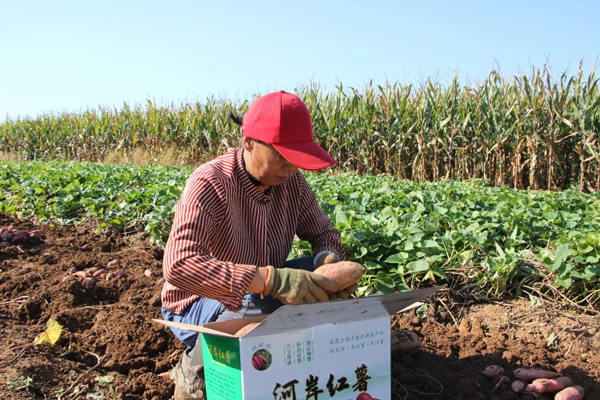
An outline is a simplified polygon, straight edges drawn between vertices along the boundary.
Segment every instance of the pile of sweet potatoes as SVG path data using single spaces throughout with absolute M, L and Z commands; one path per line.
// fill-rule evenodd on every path
M 0 227 L 0 249 L 7 248 L 13 246 L 28 244 L 38 244 L 45 240 L 46 236 L 44 232 L 40 230 L 34 230 L 30 231 L 19 229 L 13 226 L 6 227 Z
M 511 389 L 515 392 L 520 393 L 522 392 L 536 394 L 550 394 L 555 393 L 554 400 L 581 400 L 585 397 L 585 392 L 584 388 L 578 385 L 574 385 L 573 381 L 560 373 L 538 368 L 518 368 L 512 373 L 516 379 L 511 382 Z M 503 367 L 498 365 L 490 365 L 483 370 L 483 375 L 497 381 L 494 391 L 503 383 L 507 383 L 511 380 L 505 375 L 505 371 Z
M 121 277 L 125 277 L 128 275 L 126 271 L 122 269 L 118 269 L 114 271 L 109 271 L 109 269 L 120 268 L 120 260 L 113 260 L 107 264 L 106 268 L 93 267 L 83 271 L 77 271 L 74 267 L 67 271 L 67 275 L 63 278 L 63 282 L 73 279 L 78 279 L 82 282 L 84 286 L 92 286 L 99 280 L 110 280 Z

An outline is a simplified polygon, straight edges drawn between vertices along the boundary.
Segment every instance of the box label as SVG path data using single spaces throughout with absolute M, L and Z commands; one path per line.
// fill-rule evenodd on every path
M 242 399 L 242 394 L 241 365 L 240 361 L 239 340 L 235 338 L 206 334 L 201 334 L 202 350 L 202 354 L 205 367 L 205 379 L 207 390 L 207 397 L 216 400 L 221 400 Z
M 373 398 L 387 399 L 391 398 L 390 356 L 390 327 L 389 316 L 366 321 L 348 322 L 341 324 L 320 325 L 308 329 L 242 340 L 240 348 L 242 356 L 242 371 L 245 400 L 262 400 L 266 399 L 283 400 L 317 400 L 322 399 L 355 400 L 360 393 L 369 393 Z M 258 362 L 252 358 L 263 356 L 267 361 Z

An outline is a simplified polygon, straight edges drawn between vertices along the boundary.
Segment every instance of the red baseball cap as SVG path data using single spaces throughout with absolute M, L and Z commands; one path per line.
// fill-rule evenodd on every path
M 244 136 L 273 145 L 283 157 L 295 166 L 307 170 L 318 170 L 328 167 L 338 162 L 314 141 L 311 118 L 308 109 L 301 99 L 293 94 L 283 91 L 279 91 L 264 95 L 254 101 L 243 117 L 242 130 Z

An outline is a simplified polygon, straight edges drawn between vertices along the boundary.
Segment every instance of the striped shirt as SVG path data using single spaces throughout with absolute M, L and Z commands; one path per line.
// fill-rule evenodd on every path
M 174 207 L 174 220 L 163 258 L 163 272 L 165 280 L 161 295 L 163 308 L 178 314 L 200 297 L 212 298 L 220 302 L 229 310 L 236 311 L 241 308 L 241 301 L 256 272 L 257 267 L 272 265 L 277 268 L 282 266 L 287 258 L 295 236 L 310 243 L 314 254 L 324 250 L 330 250 L 338 254 L 342 260 L 346 258 L 339 233 L 319 206 L 315 196 L 302 174 L 298 170 L 282 184 L 261 191 L 251 181 L 242 164 L 242 150 L 232 149 L 226 154 L 198 167 L 189 177 L 181 197 Z

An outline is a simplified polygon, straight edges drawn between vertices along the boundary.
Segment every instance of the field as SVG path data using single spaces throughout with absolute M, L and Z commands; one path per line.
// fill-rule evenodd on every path
M 165 375 L 180 357 L 183 346 L 164 328 L 152 322 L 150 318 L 160 318 L 161 249 L 143 240 L 140 234 L 120 235 L 97 235 L 93 226 L 72 227 L 40 225 L 0 213 L 0 226 L 15 226 L 25 230 L 42 229 L 47 237 L 42 243 L 0 250 L 0 292 L 3 298 L 0 304 L 1 352 L 34 342 L 35 337 L 46 330 L 46 321 L 52 317 L 64 326 L 58 341 L 52 346 L 47 343 L 4 354 L 0 362 L 1 374 L 0 399 L 82 398 L 95 399 L 170 399 L 174 387 Z M 586 399 L 600 399 L 599 318 L 580 313 L 560 311 L 554 304 L 537 299 L 507 297 L 500 301 L 487 301 L 465 296 L 454 290 L 447 290 L 429 301 L 425 314 L 413 312 L 392 319 L 392 329 L 403 328 L 417 333 L 423 339 L 423 350 L 410 356 L 393 355 L 393 399 L 527 399 L 535 397 L 512 393 L 506 383 L 494 390 L 496 382 L 481 375 L 481 371 L 489 364 L 500 364 L 509 372 L 523 366 L 538 366 L 562 372 L 587 390 Z M 103 266 L 116 259 L 120 260 L 127 277 L 86 287 L 78 280 L 62 281 L 68 270 L 74 267 L 79 270 Z M 143 274 L 147 268 L 154 274 L 149 277 Z M 542 400 L 552 397 L 540 396 Z
M 335 226 L 341 230 L 348 256 L 368 267 L 358 295 L 385 293 L 443 283 L 449 288 L 428 301 L 424 309 L 391 318 L 392 329 L 408 329 L 422 337 L 423 350 L 412 355 L 394 354 L 393 399 L 527 399 L 533 396 L 513 393 L 508 384 L 485 378 L 481 373 L 489 364 L 500 364 L 510 374 L 519 367 L 540 367 L 561 372 L 586 389 L 586 399 L 600 398 L 600 374 L 598 300 L 600 271 L 598 267 L 600 220 L 598 194 L 584 194 L 577 191 L 547 192 L 488 187 L 483 181 L 426 183 L 399 181 L 390 176 L 306 175 Z M 0 325 L 2 329 L 0 398 L 169 399 L 174 388 L 167 376 L 184 348 L 166 328 L 151 322 L 151 318 L 160 318 L 161 247 L 168 234 L 173 206 L 190 170 L 167 167 L 140 167 L 78 163 L 0 162 L 0 227 L 43 231 L 46 238 L 0 249 Z M 107 267 L 112 260 L 118 260 L 128 276 L 86 285 L 79 279 L 62 280 L 71 271 Z M 50 331 L 46 324 L 52 319 L 64 326 L 57 342 L 32 345 L 39 334 Z M 289 256 L 303 255 L 308 250 L 305 242 L 297 241 Z
M 331 93 L 314 84 L 295 89 L 311 111 L 316 140 L 340 162 L 325 174 L 305 173 L 324 211 L 341 233 L 347 257 L 367 267 L 356 296 L 392 293 L 441 284 L 448 286 L 419 309 L 390 319 L 392 329 L 412 330 L 422 338 L 423 348 L 413 355 L 393 354 L 393 399 L 553 399 L 550 395 L 517 394 L 509 388 L 516 368 L 535 367 L 558 371 L 586 389 L 586 399 L 600 399 L 600 181 L 600 91 L 595 71 L 570 77 L 563 74 L 556 83 L 547 68 L 533 70 L 507 80 L 493 70 L 485 80 L 463 87 L 456 78 L 444 85 L 429 79 L 417 86 L 389 82 L 382 86 L 369 85 L 362 91 L 340 85 Z M 13 120 L 0 124 L 0 368 L 0 399 L 169 399 L 174 391 L 168 374 L 184 348 L 167 329 L 150 321 L 160 316 L 162 250 L 171 229 L 174 206 L 193 167 L 239 144 L 240 134 L 228 115 L 244 113 L 249 103 L 209 98 L 203 103 L 160 106 L 149 100 L 146 104 Z M 69 277 L 72 271 L 82 274 L 91 268 L 123 269 L 122 275 L 95 281 Z M 481 372 L 494 363 L 506 370 L 507 381 L 486 378 Z M 310 254 L 308 243 L 296 239 L 288 257 Z

